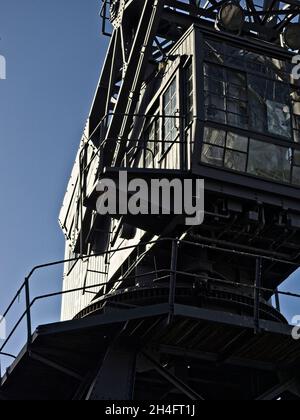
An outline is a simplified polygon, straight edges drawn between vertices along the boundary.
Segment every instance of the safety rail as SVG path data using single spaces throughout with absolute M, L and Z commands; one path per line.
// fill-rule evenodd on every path
M 107 165 L 108 166 L 126 169 L 133 168 L 158 170 L 161 169 L 171 169 L 183 171 L 188 170 L 192 149 L 194 145 L 192 132 L 195 122 L 200 117 L 177 114 L 173 115 L 143 114 L 138 113 L 130 114 L 120 114 L 111 112 L 104 116 L 99 122 L 89 137 L 84 136 L 85 141 L 81 148 L 79 155 L 79 187 L 78 196 L 80 228 L 78 230 L 77 235 L 80 241 L 80 254 L 83 255 L 83 231 L 82 229 L 85 211 L 84 201 L 87 196 L 92 193 L 95 186 L 95 182 L 102 172 L 106 164 L 104 157 L 108 148 L 112 149 L 116 151 L 123 145 L 125 145 L 123 152 L 124 156 L 122 163 L 116 166 L 114 162 Z M 139 128 L 138 133 L 133 133 L 131 137 L 127 139 L 105 138 L 111 121 L 112 117 L 118 117 L 122 118 L 127 117 L 132 119 Z M 152 134 L 149 133 L 152 126 L 153 128 Z M 136 159 L 140 153 L 140 160 Z M 95 137 L 97 133 L 97 137 L 95 146 Z M 148 137 L 154 135 L 154 139 Z M 165 128 L 168 127 L 169 133 Z
M 119 149 L 121 145 L 125 145 L 123 152 L 124 156 L 121 165 L 117 165 L 117 167 L 128 169 L 134 167 L 145 169 L 174 169 L 183 171 L 188 169 L 188 164 L 191 154 L 189 150 L 194 144 L 192 133 L 194 126 L 194 121 L 200 119 L 196 116 L 189 120 L 186 115 L 128 114 L 123 114 L 109 113 L 101 120 L 89 137 L 85 137 L 86 141 L 82 146 L 79 156 L 79 197 L 81 212 L 81 216 L 83 216 L 83 203 L 89 189 L 94 187 L 97 177 L 102 171 L 106 165 L 104 158 L 107 148 Z M 127 139 L 106 138 L 106 135 L 110 121 L 113 116 L 120 117 L 128 117 L 133 118 L 140 127 L 140 132 L 136 135 Z M 100 135 L 100 144 L 95 147 L 94 140 L 95 133 L 99 131 Z M 154 133 L 155 138 L 150 138 L 149 130 L 155 124 Z M 106 166 L 116 167 L 114 161 Z M 171 133 L 166 132 L 165 126 L 169 126 Z M 142 159 L 134 161 L 139 154 L 140 154 Z M 169 138 L 169 133 L 173 137 Z M 173 150 L 174 156 L 171 155 Z
M 121 113 L 110 112 L 101 119 L 89 135 L 83 134 L 83 141 L 79 152 L 78 163 L 78 181 L 72 185 L 73 190 L 71 196 L 71 200 L 73 203 L 66 206 L 68 209 L 62 222 L 62 228 L 73 207 L 78 206 L 79 215 L 78 222 L 80 224 L 73 233 L 72 238 L 73 246 L 80 240 L 80 255 L 83 255 L 83 235 L 82 228 L 86 210 L 84 204 L 85 198 L 92 193 L 98 178 L 105 165 L 116 167 L 112 162 L 103 162 L 104 149 L 108 150 L 109 146 L 129 144 L 133 142 L 139 143 L 138 147 L 131 147 L 131 152 L 139 150 L 142 151 L 144 145 L 144 156 L 147 156 L 146 161 L 142 161 L 140 166 L 149 169 L 158 170 L 159 166 L 163 166 L 168 156 L 171 156 L 171 150 L 177 147 L 183 150 L 182 154 L 181 169 L 184 170 L 188 167 L 190 158 L 194 144 L 192 130 L 194 130 L 196 121 L 202 121 L 198 115 L 193 116 L 180 114 L 172 115 L 145 114 L 135 113 Z M 133 121 L 133 125 L 138 124 L 140 128 L 139 133 L 134 133 L 134 138 L 125 139 L 117 138 L 106 138 L 113 117 L 120 118 L 131 118 Z M 149 123 L 153 123 L 155 120 L 160 126 L 161 135 L 154 140 L 149 139 L 147 143 L 151 146 L 145 148 L 145 128 L 149 127 Z M 175 137 L 170 142 L 162 133 L 163 127 L 165 121 L 175 121 L 170 125 L 176 127 L 177 132 Z M 152 155 L 152 149 L 159 146 L 163 151 L 157 159 Z M 125 156 L 128 155 L 129 148 L 125 146 Z M 65 232 L 68 236 L 70 240 L 70 232 Z
M 154 276 L 153 282 L 164 280 L 169 280 L 169 294 L 168 298 L 169 310 L 169 322 L 172 322 L 176 300 L 177 280 L 178 276 L 184 275 L 187 278 L 198 280 L 216 282 L 228 286 L 245 288 L 253 291 L 254 301 L 253 326 L 256 333 L 260 332 L 260 314 L 261 296 L 263 292 L 275 297 L 277 309 L 280 310 L 280 297 L 284 296 L 296 298 L 300 298 L 300 294 L 275 290 L 263 287 L 261 283 L 262 275 L 262 263 L 267 262 L 274 264 L 279 263 L 289 266 L 296 271 L 300 264 L 289 260 L 283 260 L 268 256 L 229 249 L 216 246 L 171 238 L 162 238 L 153 241 L 140 243 L 138 247 L 148 247 L 163 243 L 169 243 L 171 251 L 171 255 L 170 268 L 165 268 L 146 273 L 132 275 L 91 286 L 86 286 L 37 296 L 31 300 L 30 293 L 30 283 L 35 273 L 39 270 L 61 265 L 70 262 L 75 262 L 83 259 L 83 257 L 73 258 L 65 260 L 61 260 L 36 266 L 31 270 L 4 313 L 3 318 L 5 319 L 19 299 L 21 294 L 25 292 L 25 308 L 23 313 L 13 326 L 6 339 L 0 348 L 0 356 L 15 358 L 11 353 L 6 351 L 7 346 L 19 327 L 23 320 L 26 319 L 27 331 L 27 345 L 30 346 L 32 339 L 32 320 L 31 315 L 33 306 L 38 302 L 47 299 L 86 290 L 98 289 L 104 286 L 123 285 L 117 289 L 120 291 L 128 287 L 128 282 L 133 280 L 137 281 L 140 278 L 152 275 Z M 253 284 L 248 284 L 230 281 L 221 278 L 217 278 L 186 272 L 178 269 L 178 255 L 180 247 L 184 245 L 193 246 L 202 249 L 218 251 L 225 253 L 254 259 L 256 263 L 256 272 Z M 95 254 L 84 256 L 85 260 L 137 248 L 136 244 Z M 143 288 L 143 284 L 139 287 Z
M 157 143 L 164 146 L 163 154 L 160 159 L 163 160 L 165 154 L 173 144 L 177 143 L 183 145 L 192 143 L 191 131 L 195 120 L 199 120 L 199 116 L 175 115 L 141 114 L 126 114 L 108 113 L 98 124 L 89 137 L 85 137 L 85 142 L 82 147 L 80 153 L 80 172 L 87 172 L 90 168 L 96 158 L 101 158 L 101 154 L 108 145 L 116 143 L 117 145 L 131 143 L 138 143 L 141 148 L 148 143 L 153 144 Z M 112 117 L 128 117 L 134 119 L 136 124 L 140 126 L 138 135 L 134 134 L 128 138 L 105 138 Z M 82 163 L 89 147 L 93 149 L 93 156 L 85 166 Z M 100 132 L 100 142 L 99 146 L 95 146 L 94 142 L 96 132 Z M 150 128 L 154 128 L 154 139 L 150 138 Z M 125 147 L 125 152 L 129 150 Z

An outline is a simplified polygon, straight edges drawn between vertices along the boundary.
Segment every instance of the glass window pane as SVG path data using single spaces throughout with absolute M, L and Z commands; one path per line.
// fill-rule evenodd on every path
M 193 119 L 193 109 L 194 111 L 193 95 L 194 91 L 193 86 L 193 67 L 191 62 L 186 69 L 185 72 L 186 72 L 185 79 L 186 84 L 185 89 L 185 96 L 186 98 L 185 102 L 185 106 L 186 124 L 190 123 Z
M 210 78 L 213 79 L 221 81 L 224 81 L 225 79 L 224 75 L 224 71 L 223 67 L 212 64 L 205 64 L 204 67 L 204 74 Z
M 266 102 L 267 106 L 268 122 L 268 131 L 273 134 L 282 136 L 283 137 L 291 137 L 291 118 L 290 111 L 288 106 L 281 103 L 276 102 L 268 100 Z
M 299 107 L 294 105 L 293 109 L 294 111 L 293 120 L 294 136 L 294 140 L 296 143 L 300 143 L 300 101 L 299 103 Z
M 266 83 L 267 90 L 266 94 L 266 98 L 273 101 L 278 102 L 282 104 L 288 105 L 290 101 L 290 89 L 289 85 L 270 80 L 267 80 Z
M 247 159 L 247 155 L 243 153 L 230 150 L 227 150 L 225 154 L 225 166 L 226 168 L 242 172 L 245 172 L 246 170 Z
M 282 147 L 258 141 L 254 140 L 250 140 L 250 147 L 248 165 L 247 171 L 251 174 L 261 177 L 267 178 L 283 182 L 290 182 L 291 162 L 289 150 L 290 149 Z
M 224 150 L 224 149 L 206 144 L 203 145 L 202 154 L 202 159 L 201 157 L 202 162 L 210 164 L 216 166 L 223 166 Z
M 250 119 L 250 123 L 252 128 L 258 131 L 264 132 L 267 131 L 267 126 L 266 107 L 264 98 L 265 96 L 265 83 L 264 79 L 256 77 L 249 76 L 249 99 Z
M 226 112 L 216 108 L 214 105 L 213 105 L 206 107 L 206 118 L 213 121 L 223 124 L 226 124 Z
M 294 150 L 294 164 L 300 166 L 300 150 Z
M 242 128 L 247 128 L 248 124 L 248 117 L 245 115 L 243 115 L 235 113 L 228 113 L 228 116 L 227 121 L 229 125 Z
M 206 95 L 206 104 L 212 107 L 212 108 L 216 108 L 220 110 L 224 110 L 226 109 L 225 104 L 225 97 L 216 95 L 210 93 Z
M 234 98 L 241 99 L 239 100 L 246 101 L 247 99 L 247 93 L 246 89 L 232 84 L 231 83 L 228 87 L 228 96 Z
M 234 99 L 228 99 L 227 102 L 227 111 L 232 112 L 230 113 L 235 113 L 242 116 L 247 117 L 247 110 L 246 103 L 242 101 Z
M 215 129 L 210 127 L 205 127 L 204 136 L 204 142 L 223 147 L 225 147 L 226 132 L 222 130 Z
M 219 96 L 221 96 L 225 95 L 224 82 L 212 79 L 208 77 L 205 77 L 205 91 L 207 91 L 213 94 L 215 94 Z
M 227 64 L 231 66 L 235 66 L 243 68 L 246 67 L 246 63 L 245 58 L 247 53 L 242 49 L 229 45 L 225 45 L 226 63 Z
M 246 75 L 243 73 L 242 73 L 235 71 L 227 70 L 227 82 L 228 80 L 229 84 L 233 84 L 237 86 L 244 87 L 246 86 Z
M 206 110 L 206 119 L 220 123 L 248 129 L 248 121 L 247 84 L 246 74 L 221 67 L 222 66 L 211 65 L 205 64 L 205 80 L 204 82 L 206 94 L 205 98 Z
M 166 143 L 174 141 L 176 138 L 178 133 L 176 121 L 177 103 L 176 80 L 175 78 L 165 93 L 163 97 L 164 103 L 164 115 L 167 116 L 164 120 L 164 131 L 163 129 L 164 135 L 164 140 Z
M 296 143 L 300 143 L 300 131 L 296 130 L 294 130 L 294 142 Z
M 219 63 L 220 61 L 223 62 L 223 58 L 222 57 L 224 53 L 224 44 L 217 42 L 209 40 L 208 39 L 205 43 L 205 58 L 212 61 Z
M 267 72 L 266 65 L 266 59 L 263 55 L 259 55 L 251 52 L 249 52 L 247 56 L 246 62 L 246 66 L 248 70 L 256 72 L 265 74 Z
M 300 115 L 300 90 L 298 89 L 294 89 L 291 95 L 293 111 L 294 114 L 298 116 Z
M 273 134 L 287 138 L 291 138 L 291 122 L 289 92 L 289 85 L 265 79 L 257 76 L 249 75 L 249 97 L 250 119 L 252 130 Z
M 227 140 L 226 147 L 230 149 L 233 149 L 238 151 L 247 152 L 248 148 L 248 138 L 239 135 L 231 132 L 228 132 L 227 135 Z
M 293 184 L 300 186 L 300 167 L 294 167 L 293 170 L 293 176 L 292 180 Z

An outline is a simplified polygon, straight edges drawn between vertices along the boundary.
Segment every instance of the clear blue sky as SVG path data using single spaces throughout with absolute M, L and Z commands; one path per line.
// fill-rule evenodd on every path
M 0 53 L 7 59 L 7 81 L 0 81 L 0 128 L 1 132 L 0 177 L 1 202 L 0 209 L 0 230 L 2 240 L 0 244 L 0 314 L 6 306 L 31 267 L 37 264 L 63 258 L 64 252 L 64 239 L 57 222 L 59 210 L 97 82 L 107 45 L 107 38 L 100 36 L 100 0 L 0 0 Z M 33 289 L 34 294 L 60 290 L 62 282 L 61 269 L 34 276 Z M 60 301 L 56 299 L 36 308 L 34 315 L 34 324 L 59 320 Z M 290 315 L 300 312 L 299 301 L 293 304 L 284 304 Z M 293 278 L 288 287 L 295 291 L 299 289 L 299 275 Z M 21 334 L 8 349 L 14 352 L 25 337 Z M 21 300 L 18 309 L 23 308 Z
M 107 45 L 107 38 L 102 37 L 99 15 L 101 0 L 0 0 L 0 53 L 7 59 L 7 81 L 0 80 L 0 189 L 1 193 L 0 222 L 1 241 L 0 246 L 0 314 L 13 296 L 25 275 L 36 264 L 63 258 L 64 254 L 64 238 L 57 221 L 58 215 L 77 149 L 93 97 Z M 33 284 L 35 293 L 60 290 L 62 281 L 61 270 L 53 270 L 43 275 L 36 275 Z M 60 301 L 50 301 L 38 314 L 40 322 L 59 318 Z

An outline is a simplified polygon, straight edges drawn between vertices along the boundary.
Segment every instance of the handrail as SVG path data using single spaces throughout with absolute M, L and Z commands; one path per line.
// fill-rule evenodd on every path
M 183 145 L 187 143 L 183 140 L 174 140 L 166 141 L 163 139 L 153 139 L 155 140 L 147 139 L 143 140 L 135 139 L 129 139 L 126 141 L 134 143 L 139 143 L 139 146 L 128 146 L 125 151 L 125 153 L 129 153 L 135 150 L 143 152 L 144 151 L 148 151 L 152 153 L 154 152 L 145 146 L 150 143 L 151 144 L 153 143 L 158 145 L 163 144 L 167 144 L 167 150 L 165 150 L 163 154 L 160 158 L 160 162 L 164 160 L 167 154 L 169 153 L 173 146 L 177 144 Z M 100 147 L 95 152 L 94 156 L 90 160 L 88 164 L 84 168 L 80 168 L 82 173 L 86 173 L 90 168 L 97 155 L 100 156 L 99 152 L 100 153 L 106 145 L 110 143 L 121 144 L 123 140 L 111 138 L 107 138 L 109 139 L 104 140 Z M 188 143 L 194 143 L 192 140 Z
M 9 353 L 1 352 L 0 351 L 0 356 L 9 357 L 9 358 L 16 359 L 17 357 L 16 356 Z
M 150 143 L 163 144 L 167 146 L 160 157 L 158 164 L 161 165 L 175 144 L 179 144 L 181 148 L 180 153 L 180 169 L 183 169 L 187 161 L 188 151 L 183 149 L 187 144 L 186 139 L 187 129 L 191 130 L 195 120 L 200 118 L 196 116 L 189 116 L 189 123 L 186 124 L 188 116 L 185 114 L 174 114 L 170 115 L 130 113 L 121 113 L 109 112 L 100 121 L 89 137 L 83 134 L 86 140 L 79 153 L 79 190 L 77 198 L 79 206 L 79 212 L 80 228 L 79 232 L 80 248 L 80 254 L 83 255 L 83 228 L 82 230 L 84 215 L 84 195 L 88 180 L 90 170 L 95 159 L 99 159 L 97 172 L 102 169 L 101 157 L 103 156 L 105 146 L 110 143 L 120 144 L 124 142 L 129 142 L 133 143 L 141 142 L 141 146 Z M 172 119 L 176 121 L 179 120 L 178 134 L 175 140 L 168 142 L 165 139 L 151 140 L 132 138 L 125 139 L 119 138 L 106 138 L 106 126 L 111 117 L 128 117 L 142 119 L 144 125 L 148 120 L 150 124 L 154 121 L 164 121 Z M 103 135 L 104 139 L 100 138 L 100 145 L 96 148 L 92 141 L 95 134 L 98 130 L 105 131 Z M 83 160 L 89 146 L 93 148 L 93 155 L 83 168 Z M 155 169 L 155 157 L 153 152 L 149 149 L 152 155 L 152 169 Z M 145 153 L 143 156 L 143 167 L 147 167 Z M 127 154 L 133 150 L 133 147 L 127 151 L 125 150 L 125 159 Z M 141 126 L 140 133 L 145 133 L 145 127 Z M 192 137 L 188 140 L 190 145 L 194 144 Z M 181 140 L 181 134 L 184 134 L 185 138 Z M 143 148 L 139 149 L 143 154 Z M 185 128 L 184 133 L 181 131 Z M 135 150 L 139 150 L 137 146 Z
M 81 154 L 85 147 L 91 142 L 94 135 L 109 118 L 114 116 L 125 117 L 152 119 L 165 119 L 186 120 L 188 116 L 184 114 L 174 115 L 169 115 L 147 114 L 137 114 L 139 113 L 130 114 L 126 113 L 122 114 L 112 112 L 105 115 L 100 121 L 90 136 L 88 137 L 84 134 L 82 135 L 86 138 L 86 143 L 82 147 L 80 154 Z M 121 138 L 113 139 L 108 139 L 104 138 L 106 139 L 101 140 L 100 144 L 96 150 L 96 155 L 103 148 L 104 144 L 110 141 L 116 140 L 117 141 L 125 141 Z M 199 120 L 199 116 L 192 116 L 192 122 L 188 123 L 190 127 L 192 125 L 194 120 Z M 134 139 L 128 138 L 127 141 L 137 141 L 140 139 Z M 165 140 L 160 140 L 163 141 Z
M 8 315 L 19 296 L 25 289 L 25 310 L 19 319 L 15 323 L 5 341 L 0 348 L 0 355 L 15 358 L 12 354 L 3 352 L 5 348 L 23 320 L 26 318 L 27 322 L 27 343 L 29 347 L 32 339 L 32 331 L 31 310 L 36 302 L 48 298 L 74 293 L 78 291 L 96 289 L 105 286 L 123 283 L 124 286 L 131 280 L 145 277 L 149 275 L 162 275 L 155 279 L 154 285 L 157 280 L 170 278 L 170 294 L 169 298 L 170 308 L 170 313 L 169 322 L 172 322 L 172 313 L 174 310 L 174 304 L 176 296 L 176 292 L 177 276 L 180 275 L 204 281 L 211 281 L 230 286 L 247 288 L 254 291 L 258 297 L 262 291 L 273 295 L 300 298 L 300 294 L 270 289 L 256 284 L 245 284 L 212 277 L 185 272 L 177 269 L 177 260 L 178 250 L 181 245 L 188 245 L 198 247 L 202 249 L 208 249 L 241 256 L 246 256 L 257 261 L 285 264 L 295 268 L 299 268 L 299 263 L 275 258 L 269 256 L 256 254 L 224 248 L 216 246 L 171 238 L 160 238 L 156 240 L 139 243 L 140 247 L 159 244 L 159 243 L 168 242 L 172 248 L 170 269 L 162 269 L 153 271 L 148 273 L 136 274 L 115 280 L 112 280 L 91 286 L 87 286 L 41 295 L 30 299 L 30 282 L 35 272 L 42 269 L 56 266 L 71 262 L 90 259 L 114 253 L 136 248 L 136 245 L 132 245 L 88 255 L 63 260 L 59 260 L 48 263 L 38 265 L 32 268 L 4 313 L 4 318 Z M 255 301 L 255 318 L 256 332 L 259 332 L 259 328 L 260 298 Z
M 121 117 L 143 118 L 172 118 L 183 119 L 187 119 L 188 116 L 186 114 L 172 115 L 165 115 L 151 114 L 129 113 L 121 113 L 109 112 L 101 118 L 99 122 L 94 129 L 92 133 L 91 133 L 88 138 L 83 132 L 83 136 L 87 140 L 85 141 L 90 142 L 95 134 L 101 127 L 104 122 L 114 116 Z M 200 116 L 194 115 L 190 116 L 188 117 L 194 120 L 201 120 Z

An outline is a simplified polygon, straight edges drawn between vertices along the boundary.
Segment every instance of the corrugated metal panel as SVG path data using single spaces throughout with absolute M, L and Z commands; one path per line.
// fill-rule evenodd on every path
M 86 290 L 81 290 L 76 292 L 65 294 L 63 298 L 61 316 L 62 320 L 70 320 L 90 303 L 101 288 L 101 286 L 97 286 L 107 282 L 107 276 L 104 274 L 107 269 L 104 257 L 96 257 L 89 260 L 79 260 L 74 267 L 70 274 L 67 273 L 68 269 L 65 269 L 63 286 L 63 290 L 65 291 L 73 289 L 86 287 Z M 87 288 L 95 285 L 98 287 L 87 289 Z

